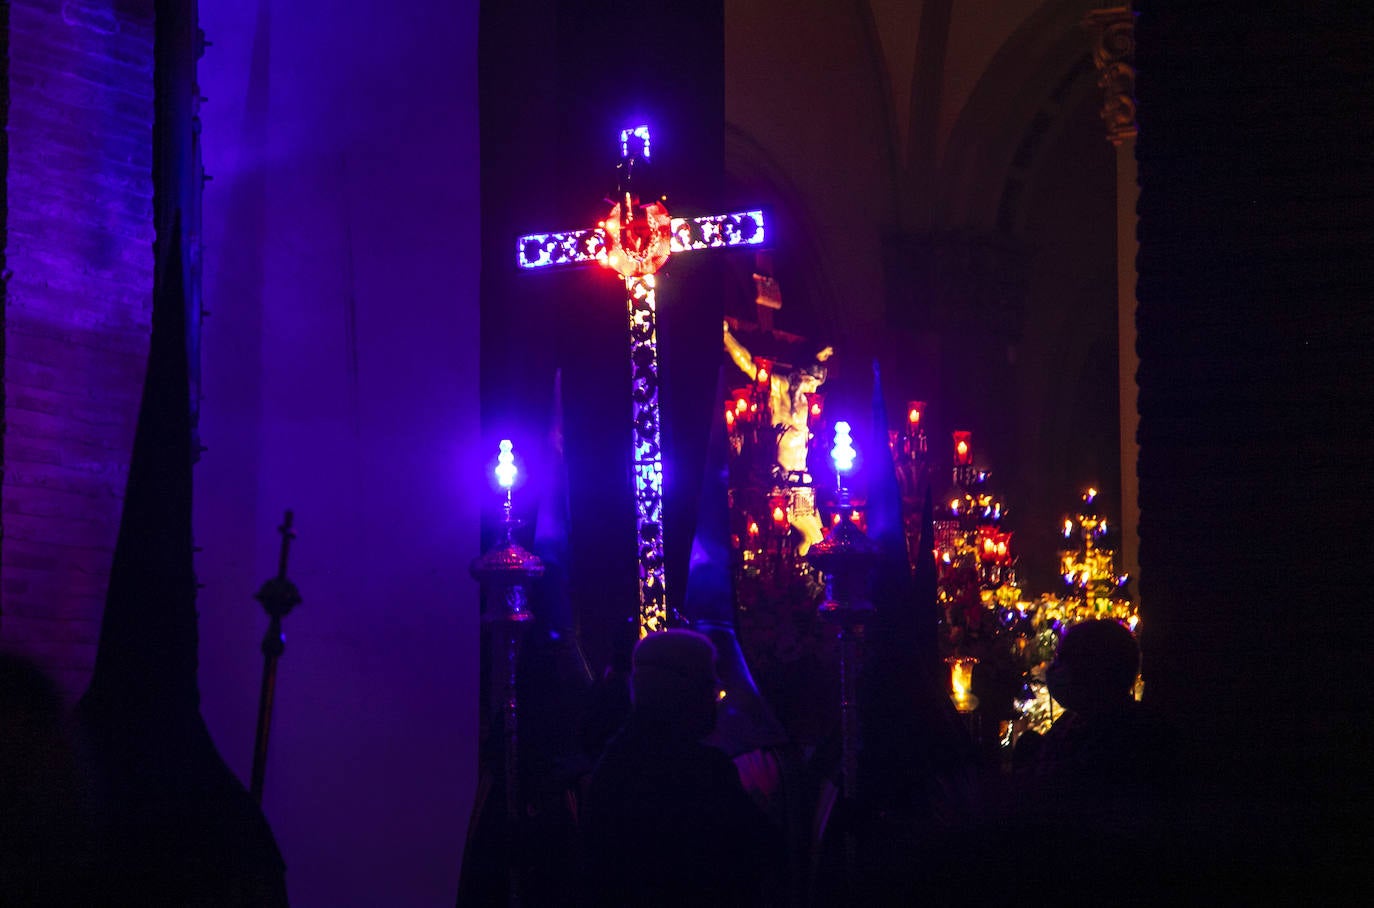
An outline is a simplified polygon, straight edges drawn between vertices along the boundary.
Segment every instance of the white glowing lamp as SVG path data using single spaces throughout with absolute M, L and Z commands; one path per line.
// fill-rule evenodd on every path
M 837 421 L 834 426 L 834 441 L 831 454 L 837 473 L 846 473 L 853 469 L 856 456 L 856 451 L 853 446 L 850 423 L 844 421 Z
M 508 439 L 502 439 L 499 444 L 498 462 L 495 471 L 497 481 L 501 488 L 508 490 L 514 485 L 518 471 L 514 462 L 513 447 L 512 441 Z

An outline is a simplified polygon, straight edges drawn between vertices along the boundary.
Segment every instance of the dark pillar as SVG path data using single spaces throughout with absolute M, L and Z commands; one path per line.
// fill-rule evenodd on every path
M 1369 637 L 1361 576 L 1368 561 L 1366 511 L 1374 495 L 1369 468 L 1374 459 L 1374 309 L 1368 304 L 1374 292 L 1374 157 L 1374 10 L 1335 3 L 1295 4 L 1284 13 L 1221 2 L 1140 2 L 1137 24 L 1140 192 L 1138 349 L 1142 597 L 1150 604 L 1143 639 L 1150 698 L 1170 711 L 1189 734 L 1191 760 L 1213 792 L 1204 812 L 1234 819 L 1226 849 L 1266 876 L 1285 871 L 1284 855 L 1299 854 L 1305 879 L 1331 884 L 1315 863 L 1339 874 L 1368 842 L 1369 821 L 1354 812 L 1367 798 Z

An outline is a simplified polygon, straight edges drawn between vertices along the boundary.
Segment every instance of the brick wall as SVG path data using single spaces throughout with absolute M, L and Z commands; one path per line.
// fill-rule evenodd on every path
M 153 0 L 12 0 L 9 5 L 7 152 L 5 231 L 3 484 L 0 495 L 0 643 L 35 657 L 73 697 L 84 688 L 94 659 L 107 579 L 115 542 L 147 351 L 153 282 Z

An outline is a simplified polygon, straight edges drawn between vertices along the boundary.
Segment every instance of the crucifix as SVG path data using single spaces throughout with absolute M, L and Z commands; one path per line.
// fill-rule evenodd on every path
M 621 130 L 616 184 L 609 213 L 592 228 L 552 233 L 535 233 L 518 238 L 517 261 L 522 269 L 595 262 L 618 273 L 624 280 L 629 313 L 633 411 L 633 472 L 635 487 L 638 557 L 639 636 L 667 628 L 662 516 L 663 483 L 658 392 L 659 387 L 656 322 L 656 274 L 673 253 L 742 245 L 758 245 L 764 241 L 764 218 L 761 210 L 687 218 L 670 216 L 662 198 L 644 201 L 634 180 L 635 171 L 644 171 L 651 157 L 650 131 L 646 125 Z

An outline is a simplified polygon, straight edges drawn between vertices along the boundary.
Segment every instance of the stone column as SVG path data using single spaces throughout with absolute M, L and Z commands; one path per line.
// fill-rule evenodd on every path
M 1102 113 L 1107 139 L 1117 148 L 1117 253 L 1121 488 L 1121 568 L 1138 581 L 1132 587 L 1139 592 L 1139 532 L 1138 471 L 1139 445 L 1137 434 L 1139 423 L 1137 373 L 1139 358 L 1136 348 L 1137 210 L 1139 191 L 1135 153 L 1136 123 L 1134 49 L 1134 13 L 1126 6 L 1094 10 L 1083 22 L 1091 37 L 1098 81 L 1104 95 Z

